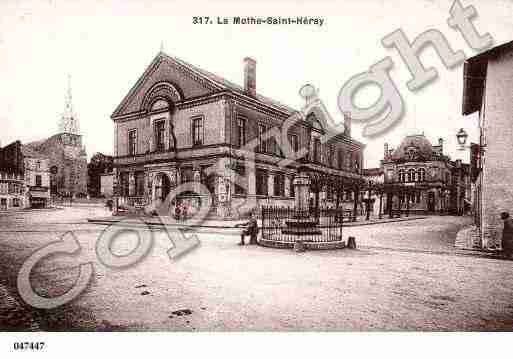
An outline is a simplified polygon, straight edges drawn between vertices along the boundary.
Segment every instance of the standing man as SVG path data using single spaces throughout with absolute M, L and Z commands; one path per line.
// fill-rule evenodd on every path
M 254 217 L 252 211 L 249 215 L 249 221 L 244 223 L 235 225 L 236 229 L 237 228 L 241 226 L 246 226 L 246 229 L 241 232 L 241 239 L 240 243 L 237 244 L 242 245 L 244 245 L 245 244 L 244 239 L 245 234 L 250 236 L 250 240 L 249 244 L 257 244 L 258 224 L 257 220 Z
M 504 226 L 502 238 L 502 249 L 503 253 L 506 258 L 511 258 L 513 254 L 513 220 L 510 216 L 508 212 L 501 212 L 501 218 L 504 222 Z

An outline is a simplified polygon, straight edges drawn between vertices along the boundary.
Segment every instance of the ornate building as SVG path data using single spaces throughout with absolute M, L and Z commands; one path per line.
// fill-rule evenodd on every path
M 65 108 L 63 113 L 59 122 L 59 133 L 51 137 L 44 140 L 32 142 L 24 145 L 31 153 L 37 153 L 41 156 L 48 158 L 50 170 L 50 190 L 52 195 L 71 196 L 87 193 L 87 157 L 85 148 L 82 143 L 82 139 L 77 118 L 73 111 L 72 100 L 71 86 L 69 83 L 65 103 Z
M 267 139 L 265 135 L 273 126 L 281 129 L 285 120 L 293 115 L 298 119 L 288 128 L 287 137 L 295 154 L 303 147 L 309 151 L 301 160 L 301 167 L 308 171 L 347 178 L 361 178 L 364 146 L 351 138 L 349 118 L 346 123 L 346 130 L 324 143 L 321 138 L 327 131 L 325 124 L 329 116 L 322 105 L 312 99 L 301 112 L 256 93 L 256 61 L 250 58 L 244 59 L 244 88 L 160 51 L 111 116 L 115 130 L 114 154 L 115 184 L 120 203 L 129 206 L 143 206 L 166 197 L 178 185 L 189 182 L 205 184 L 213 198 L 214 213 L 222 217 L 236 217 L 255 205 L 265 204 L 294 205 L 294 191 L 293 180 L 300 166 L 294 160 L 284 166 L 285 157 L 282 150 L 283 139 L 279 136 Z M 327 203 L 334 200 L 332 192 L 320 189 L 311 194 L 312 201 Z M 202 197 L 193 194 L 181 193 L 178 199 L 196 208 L 201 205 Z M 251 146 L 253 166 L 248 166 L 246 147 Z
M 398 199 L 399 203 L 391 204 L 395 207 L 405 208 L 408 201 L 409 210 L 421 212 L 463 214 L 467 197 L 471 192 L 467 190 L 470 185 L 469 176 L 469 165 L 463 164 L 458 160 L 453 162 L 443 151 L 443 139 L 439 138 L 437 146 L 433 144 L 423 134 L 406 136 L 396 150 L 390 149 L 385 142 L 382 164 L 384 175 L 384 184 L 403 184 L 414 187 L 419 190 L 409 198 L 402 197 Z

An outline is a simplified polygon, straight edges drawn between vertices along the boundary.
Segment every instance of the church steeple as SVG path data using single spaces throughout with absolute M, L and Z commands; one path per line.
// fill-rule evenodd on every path
M 59 133 L 69 133 L 77 135 L 80 135 L 80 131 L 78 119 L 76 117 L 73 111 L 72 100 L 71 75 L 68 75 L 68 87 L 65 99 L 65 106 L 59 124 Z

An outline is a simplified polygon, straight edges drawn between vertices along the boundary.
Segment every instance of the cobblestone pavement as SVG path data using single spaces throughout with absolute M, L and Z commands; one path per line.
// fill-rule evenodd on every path
M 458 217 L 435 217 L 414 221 L 346 228 L 343 236 L 355 235 L 359 249 L 299 253 L 255 246 L 237 246 L 238 237 L 233 233 L 208 231 L 196 233 L 201 242 L 199 247 L 177 261 L 171 261 L 166 253 L 172 244 L 163 232 L 155 231 L 156 240 L 150 254 L 138 265 L 121 270 L 108 268 L 99 263 L 95 254 L 96 240 L 105 227 L 87 223 L 85 217 L 106 215 L 101 208 L 67 208 L 63 210 L 44 213 L 21 213 L 0 217 L 0 269 L 4 274 L 5 282 L 0 292 L 0 325 L 3 330 L 11 329 L 14 322 L 19 330 L 167 330 L 175 331 L 220 330 L 513 330 L 513 261 L 459 255 L 454 243 L 457 230 L 469 224 L 469 219 Z M 57 239 L 67 230 L 73 230 L 82 248 L 77 256 L 58 255 L 47 258 L 33 271 L 32 280 L 39 293 L 55 296 L 64 293 L 73 283 L 78 273 L 77 264 L 92 261 L 95 269 L 94 277 L 88 289 L 76 300 L 62 307 L 47 311 L 30 309 L 17 297 L 14 283 L 21 264 L 36 249 Z M 137 242 L 137 237 L 127 232 L 114 240 L 113 251 L 120 255 L 130 252 Z M 8 315 L 10 306 L 11 313 L 16 308 L 20 321 L 13 322 Z

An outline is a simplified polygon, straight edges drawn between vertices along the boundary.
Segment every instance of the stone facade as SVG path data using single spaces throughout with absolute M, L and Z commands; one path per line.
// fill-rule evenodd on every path
M 501 246 L 502 224 L 500 213 L 504 211 L 513 215 L 513 164 L 511 158 L 511 150 L 513 146 L 513 103 L 510 96 L 513 91 L 513 41 L 492 49 L 469 59 L 465 64 L 464 77 L 463 110 L 464 115 L 479 111 L 481 136 L 479 152 L 478 176 L 475 183 L 477 204 L 476 213 L 476 224 L 481 230 L 481 236 L 482 246 L 486 248 L 496 248 Z
M 212 212 L 222 217 L 237 217 L 262 204 L 292 206 L 294 197 L 292 181 L 298 171 L 299 163 L 292 161 L 286 165 L 278 165 L 285 157 L 281 149 L 284 141 L 281 135 L 269 140 L 262 139 L 261 135 L 273 128 L 281 129 L 283 122 L 298 111 L 257 94 L 253 88 L 246 89 L 161 52 L 157 56 L 111 116 L 115 127 L 114 149 L 115 185 L 120 205 L 146 207 L 149 203 L 161 200 L 178 186 L 188 183 L 197 184 L 183 187 L 176 199 L 197 210 L 210 197 L 213 204 Z M 297 151 L 304 146 L 309 152 L 301 161 L 313 170 L 360 179 L 364 146 L 346 134 L 339 134 L 325 143 L 315 140 L 325 133 L 322 124 L 322 112 L 313 112 L 298 117 L 287 133 L 297 144 Z M 245 64 L 253 67 L 243 72 L 252 76 L 251 81 L 244 81 L 254 86 L 256 79 L 256 62 L 246 59 Z

